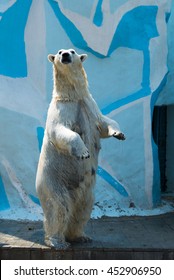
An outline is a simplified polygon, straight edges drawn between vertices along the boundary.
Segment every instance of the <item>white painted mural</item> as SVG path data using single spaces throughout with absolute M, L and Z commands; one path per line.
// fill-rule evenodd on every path
M 52 69 L 47 59 L 48 53 L 56 53 L 59 49 L 74 48 L 79 53 L 88 53 L 88 59 L 84 65 L 88 78 L 91 92 L 98 104 L 103 114 L 107 115 L 118 121 L 122 130 L 126 134 L 127 140 L 121 143 L 113 139 L 106 140 L 102 142 L 95 193 L 96 199 L 92 217 L 99 217 L 103 215 L 118 216 L 124 214 L 128 215 L 132 213 L 137 214 L 139 210 L 148 212 L 153 208 L 160 212 L 160 180 L 157 147 L 152 138 L 152 117 L 154 105 L 159 95 L 164 89 L 168 75 L 167 61 L 168 49 L 167 32 L 171 17 L 171 1 L 163 0 L 108 0 L 90 0 L 86 1 L 72 0 L 45 0 L 41 1 L 33 0 L 0 0 L 0 6 L 0 127 L 1 131 L 0 144 L 0 218 L 37 219 L 42 217 L 42 212 L 35 188 L 35 178 L 37 166 L 44 130 L 46 115 L 52 92 Z

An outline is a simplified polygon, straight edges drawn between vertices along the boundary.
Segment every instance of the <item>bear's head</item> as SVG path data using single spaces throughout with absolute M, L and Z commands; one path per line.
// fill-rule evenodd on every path
M 59 68 L 69 67 L 77 65 L 81 65 L 83 61 L 87 58 L 87 55 L 85 54 L 78 55 L 75 50 L 71 49 L 65 50 L 66 49 L 60 49 L 56 55 L 50 54 L 48 56 L 48 60 L 58 67 Z
M 76 99 L 81 99 L 83 95 L 84 96 L 88 94 L 88 85 L 87 76 L 85 71 L 82 65 L 82 62 L 87 58 L 87 54 L 80 54 L 82 55 L 77 54 L 75 50 L 71 49 L 66 50 L 64 49 L 60 49 L 56 55 L 50 54 L 48 56 L 48 60 L 53 63 L 53 67 L 54 87 L 54 92 L 58 93 L 58 95 L 69 100 L 71 99 L 75 100 Z

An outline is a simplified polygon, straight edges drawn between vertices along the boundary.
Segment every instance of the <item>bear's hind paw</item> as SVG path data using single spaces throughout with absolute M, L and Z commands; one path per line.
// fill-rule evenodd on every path
M 93 240 L 89 237 L 85 235 L 86 236 L 82 236 L 76 237 L 76 238 L 72 240 L 67 240 L 71 243 L 91 243 L 92 241 Z
M 62 241 L 56 238 L 48 238 L 50 239 L 45 239 L 45 244 L 50 247 L 62 250 L 68 249 L 70 247 L 70 243 L 65 241 Z

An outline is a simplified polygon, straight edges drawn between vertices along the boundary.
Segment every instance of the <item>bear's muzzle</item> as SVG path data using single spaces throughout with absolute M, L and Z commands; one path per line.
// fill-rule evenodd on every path
M 62 53 L 61 63 L 62 62 L 64 64 L 68 64 L 72 62 L 71 55 L 67 52 L 66 52 Z

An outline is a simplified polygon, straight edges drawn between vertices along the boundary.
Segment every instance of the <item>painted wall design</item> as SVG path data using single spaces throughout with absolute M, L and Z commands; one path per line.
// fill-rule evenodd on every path
M 103 141 L 99 162 L 97 181 L 95 192 L 96 200 L 93 213 L 94 217 L 105 215 L 116 215 L 133 205 L 135 208 L 148 209 L 155 207 L 160 203 L 160 186 L 157 148 L 152 138 L 152 117 L 154 105 L 159 94 L 166 84 L 168 71 L 167 64 L 167 26 L 170 19 L 171 8 L 170 1 L 164 0 L 117 0 L 95 0 L 83 1 L 83 5 L 79 4 L 79 0 L 45 0 L 41 1 L 33 0 L 5 0 L 0 3 L 0 117 L 0 126 L 1 132 L 0 143 L 0 217 L 23 218 L 40 217 L 41 210 L 35 189 L 35 178 L 38 159 L 42 143 L 47 110 L 52 95 L 52 69 L 47 59 L 48 53 L 56 53 L 59 48 L 74 48 L 80 53 L 87 52 L 88 58 L 84 66 L 88 75 L 90 90 L 103 113 L 118 121 L 128 139 L 123 143 L 110 139 Z

